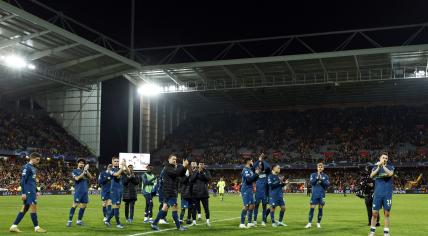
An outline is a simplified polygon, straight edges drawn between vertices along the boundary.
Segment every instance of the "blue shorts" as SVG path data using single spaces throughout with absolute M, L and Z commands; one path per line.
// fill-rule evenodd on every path
M 112 191 L 110 192 L 112 204 L 115 205 L 120 205 L 121 203 L 123 192 L 123 191 L 119 190 L 121 191 L 115 190 L 117 191 Z
M 325 197 L 317 196 L 312 195 L 310 201 L 310 205 L 319 205 L 324 206 L 325 204 Z
M 88 192 L 75 192 L 74 195 L 74 202 L 76 203 L 80 203 L 87 204 L 89 201 L 88 196 Z
M 248 190 L 247 190 L 241 193 L 243 202 L 243 205 L 246 206 L 251 205 L 255 203 L 253 192 L 253 191 L 254 190 L 250 189 Z
M 163 195 L 159 195 L 159 203 L 163 204 L 165 199 L 164 199 Z
M 269 204 L 271 207 L 284 206 L 285 206 L 285 203 L 283 198 L 274 198 L 270 197 L 269 200 Z
M 110 191 L 106 192 L 101 192 L 101 197 L 102 201 L 111 200 Z
M 383 207 L 384 210 L 386 211 L 390 211 L 392 207 L 392 194 L 390 195 L 376 196 L 376 195 L 374 196 L 373 201 L 373 205 L 372 209 L 376 211 L 378 211 Z
M 35 192 L 27 192 L 26 195 L 26 200 L 23 201 L 23 205 L 36 205 L 37 203 L 37 196 Z
M 255 198 L 255 202 L 262 202 L 262 204 L 267 204 L 268 202 L 268 197 L 265 192 L 257 192 L 256 190 Z
M 164 204 L 165 202 L 168 206 L 169 207 L 176 205 L 177 205 L 177 198 L 166 198 Z
M 189 201 L 183 198 L 181 198 L 181 208 L 189 208 Z

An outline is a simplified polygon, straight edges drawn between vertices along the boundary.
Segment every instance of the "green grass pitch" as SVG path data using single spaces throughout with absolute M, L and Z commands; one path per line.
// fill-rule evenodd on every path
M 116 229 L 114 218 L 112 219 L 113 227 L 107 229 L 103 224 L 102 219 L 101 202 L 99 196 L 92 196 L 84 217 L 85 226 L 81 227 L 75 226 L 77 210 L 72 228 L 65 227 L 73 196 L 42 196 L 38 202 L 39 214 L 38 212 L 40 226 L 48 230 L 48 235 L 135 235 L 157 234 L 166 235 L 176 234 L 189 235 L 200 235 L 204 236 L 211 235 L 231 236 L 264 234 L 271 235 L 308 235 L 327 236 L 367 235 L 369 230 L 367 223 L 365 206 L 363 200 L 351 195 L 346 196 L 330 194 L 326 197 L 326 205 L 321 230 L 314 227 L 310 229 L 303 228 L 307 222 L 309 198 L 305 195 L 289 194 L 285 196 L 287 209 L 285 219 L 288 227 L 271 228 L 270 219 L 267 226 L 248 229 L 238 229 L 242 201 L 238 195 L 227 195 L 223 204 L 218 197 L 210 197 L 211 218 L 212 226 L 209 228 L 202 224 L 192 227 L 186 232 L 178 232 L 174 230 L 170 212 L 168 213 L 169 225 L 160 225 L 161 230 L 172 229 L 155 233 L 151 231 L 148 224 L 143 224 L 144 199 L 140 194 L 136 206 L 134 224 L 130 225 L 125 223 L 123 206 L 121 210 L 121 220 L 125 225 L 125 229 Z M 399 236 L 419 236 L 428 235 L 428 222 L 427 218 L 428 208 L 428 195 L 394 195 L 391 219 L 391 234 Z M 11 196 L 9 197 L 0 197 L 0 235 L 10 235 L 8 230 L 21 206 L 20 196 Z M 34 235 L 33 228 L 28 213 L 19 226 L 24 232 L 20 235 Z M 377 235 L 383 235 L 383 227 L 377 229 Z M 317 211 L 314 216 L 314 224 L 316 219 Z M 156 201 L 156 210 L 158 205 Z

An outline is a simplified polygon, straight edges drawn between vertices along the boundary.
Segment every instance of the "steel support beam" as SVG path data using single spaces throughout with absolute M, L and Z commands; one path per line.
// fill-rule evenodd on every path
M 44 57 L 49 56 L 62 51 L 75 47 L 79 45 L 78 43 L 74 43 L 72 44 L 61 46 L 54 48 L 41 51 L 31 54 L 26 57 L 28 61 L 29 60 L 34 60 L 39 59 Z
M 15 45 L 15 44 L 23 42 L 33 38 L 35 38 L 51 32 L 50 30 L 45 30 L 43 31 L 42 31 L 34 33 L 27 35 L 22 35 L 18 37 L 8 40 L 4 40 L 0 42 L 0 49 Z M 4 1 L 0 1 L 0 9 L 1 7 L 1 3 Z
M 15 17 L 16 16 L 12 14 L 12 15 L 5 16 L 1 18 L 0 17 L 0 22 L 5 22 Z
M 96 55 L 92 55 L 80 58 L 65 62 L 61 63 L 55 65 L 50 67 L 49 69 L 55 70 L 59 70 L 67 68 L 78 64 L 82 63 L 99 58 L 100 57 L 105 55 L 101 54 L 94 54 Z
M 124 65 L 123 63 L 117 63 L 113 64 L 99 68 L 98 68 L 91 70 L 83 72 L 77 75 L 77 76 L 82 77 L 89 77 L 95 75 L 99 73 L 102 73 L 110 70 Z
M 201 81 L 201 82 L 205 83 L 207 80 L 206 74 L 205 76 L 203 73 L 199 72 L 197 68 L 191 68 L 198 76 Z
M 178 85 L 184 84 L 182 83 L 184 82 L 182 82 L 174 75 L 169 71 L 167 70 L 169 69 L 163 69 L 164 73 L 175 83 Z
M 170 68 L 181 68 L 204 67 L 218 66 L 237 65 L 243 64 L 262 63 L 286 61 L 308 60 L 313 59 L 322 59 L 342 57 L 348 57 L 362 55 L 387 54 L 388 53 L 413 52 L 428 51 L 428 44 L 423 44 L 419 45 L 401 46 L 392 47 L 388 47 L 365 49 L 338 51 L 330 52 L 312 53 L 293 55 L 251 58 L 233 59 L 226 60 L 208 61 L 185 63 L 181 63 L 161 65 L 142 66 L 142 70 L 140 71 Z
M 356 55 L 353 56 L 355 62 L 358 74 L 358 77 L 361 75 L 359 62 L 358 59 Z

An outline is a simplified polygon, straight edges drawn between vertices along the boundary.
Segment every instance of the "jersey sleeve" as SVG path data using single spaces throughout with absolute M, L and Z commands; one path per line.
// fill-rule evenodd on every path
M 264 161 L 265 170 L 265 174 L 267 174 L 271 173 L 271 168 L 270 164 L 266 161 Z
M 72 171 L 72 176 L 74 180 L 77 176 L 79 176 L 78 170 L 76 169 Z
M 245 180 L 248 184 L 250 184 L 256 180 L 257 179 L 257 175 L 253 174 L 252 173 L 249 169 L 247 169 L 243 171 L 243 176 Z
M 325 190 L 330 184 L 329 179 L 330 178 L 326 175 L 323 176 L 322 184 Z
M 310 176 L 310 183 L 311 185 L 315 185 L 317 181 L 317 177 L 316 174 L 312 173 Z
M 271 175 L 271 176 L 268 177 L 268 185 L 273 189 L 280 187 L 284 186 L 282 185 L 284 184 L 280 183 L 279 179 Z
M 27 166 L 24 166 L 23 171 L 22 169 L 21 184 L 21 188 L 22 194 L 25 194 L 27 191 L 25 187 L 29 176 L 31 177 L 32 173 L 31 174 L 31 169 L 27 168 Z
M 104 185 L 106 181 L 106 177 L 104 173 L 100 173 L 98 180 L 98 182 L 100 185 Z

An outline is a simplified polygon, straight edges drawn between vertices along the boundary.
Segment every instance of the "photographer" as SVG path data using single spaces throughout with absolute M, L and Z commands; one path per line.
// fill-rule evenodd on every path
M 368 223 L 369 227 L 371 225 L 372 211 L 373 200 L 374 186 L 374 180 L 369 177 L 368 169 L 368 165 L 363 172 L 362 175 L 363 176 L 360 182 L 360 185 L 358 190 L 356 193 L 357 197 L 364 198 L 368 216 Z M 376 226 L 379 226 L 379 215 L 377 218 L 377 222 Z
M 125 217 L 128 223 L 133 223 L 134 209 L 135 203 L 137 200 L 137 188 L 139 184 L 139 178 L 135 176 L 133 168 L 133 165 L 128 165 L 128 166 L 130 173 L 125 176 L 124 183 L 123 201 L 125 202 Z

